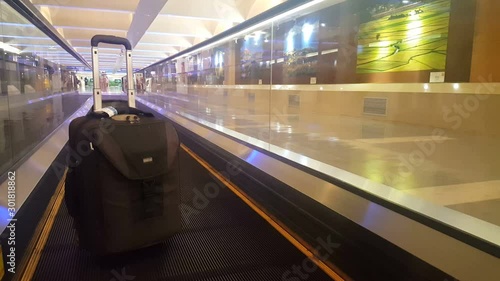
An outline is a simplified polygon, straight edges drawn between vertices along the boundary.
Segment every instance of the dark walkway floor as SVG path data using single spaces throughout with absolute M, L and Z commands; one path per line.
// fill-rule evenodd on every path
M 115 281 L 132 280 L 137 281 L 170 280 L 174 281 L 193 280 L 247 281 L 274 280 L 304 280 L 283 277 L 285 272 L 292 271 L 294 266 L 301 266 L 306 257 L 294 247 L 265 221 L 225 187 L 221 187 L 217 197 L 210 200 L 204 209 L 196 209 L 199 205 L 193 203 L 196 189 L 202 193 L 205 185 L 217 182 L 208 174 L 206 170 L 182 150 L 181 155 L 182 177 L 181 182 L 183 208 L 191 208 L 197 211 L 183 219 L 183 230 L 168 241 L 158 246 L 124 255 L 104 262 L 99 262 L 84 251 L 79 250 L 75 242 L 75 233 L 72 227 L 71 219 L 63 205 L 58 214 L 44 252 L 33 280 L 37 281 L 60 280 L 75 281 L 80 280 L 103 281 Z M 319 269 L 307 276 L 307 280 L 332 280 Z

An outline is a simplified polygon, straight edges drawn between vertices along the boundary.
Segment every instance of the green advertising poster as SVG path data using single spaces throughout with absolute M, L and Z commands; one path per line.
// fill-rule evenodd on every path
M 448 43 L 448 35 L 450 15 L 451 0 L 422 0 L 418 1 L 408 0 L 393 1 L 389 0 L 375 0 L 367 7 L 362 16 L 358 39 L 358 49 L 357 72 L 361 74 L 366 73 L 377 73 L 433 70 L 431 71 L 445 71 Z

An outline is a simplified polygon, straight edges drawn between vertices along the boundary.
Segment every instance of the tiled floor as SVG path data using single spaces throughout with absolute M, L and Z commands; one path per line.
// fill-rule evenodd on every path
M 500 138 L 496 137 L 458 135 L 453 132 L 440 131 L 440 137 L 436 137 L 436 128 L 431 128 L 342 116 L 327 116 L 296 114 L 269 115 L 269 107 L 260 108 L 236 106 L 232 107 L 224 96 L 217 102 L 209 102 L 205 99 L 180 94 L 158 95 L 154 94 L 140 97 L 163 108 L 189 115 L 261 140 L 377 182 L 387 185 L 440 205 L 446 206 L 500 226 L 500 149 L 498 145 Z M 286 112 L 294 112 L 293 107 Z

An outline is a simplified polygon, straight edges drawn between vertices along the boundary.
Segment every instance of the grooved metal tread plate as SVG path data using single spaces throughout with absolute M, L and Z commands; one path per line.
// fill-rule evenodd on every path
M 72 221 L 63 202 L 57 217 L 35 274 L 32 280 L 41 281 L 63 280 L 72 281 L 82 280 L 97 281 L 119 281 L 130 280 L 139 281 L 170 280 L 174 281 L 195 280 L 217 281 L 296 280 L 312 280 L 316 281 L 331 280 L 320 268 L 308 273 L 301 267 L 306 257 L 229 190 L 221 186 L 218 196 L 202 204 L 194 203 L 195 189 L 202 191 L 204 186 L 215 182 L 202 167 L 185 153 L 181 151 L 181 200 L 183 205 L 196 210 L 192 215 L 183 217 L 183 230 L 164 243 L 150 248 L 137 251 L 100 261 L 78 247 L 75 241 L 76 234 L 72 227 Z M 286 271 L 292 271 L 300 267 L 301 274 L 291 273 L 284 277 Z

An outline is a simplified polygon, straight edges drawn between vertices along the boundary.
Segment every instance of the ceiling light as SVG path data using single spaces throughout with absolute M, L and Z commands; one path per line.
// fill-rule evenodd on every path
M 115 32 L 127 32 L 128 30 L 121 29 L 117 29 L 99 28 L 88 27 L 74 26 L 54 26 L 54 28 L 59 29 L 67 29 L 86 30 L 98 31 Z
M 164 46 L 181 47 L 191 47 L 192 45 L 188 43 L 189 44 L 180 45 L 182 44 L 178 44 L 160 43 L 153 43 L 139 42 L 138 45 L 142 45 L 157 46 Z
M 321 3 L 325 0 L 314 0 L 303 5 L 283 13 L 274 17 L 261 22 L 253 26 L 243 30 L 234 34 L 229 38 L 224 38 L 202 47 L 205 49 L 215 46 L 227 41 L 231 40 L 235 40 L 236 43 L 239 36 L 244 35 L 242 34 L 247 34 L 253 30 L 260 29 L 273 22 L 289 17 L 290 15 L 306 9 Z M 199 52 L 200 48 L 196 49 L 177 58 L 182 58 L 190 55 L 194 53 Z M 334 2 L 339 2 L 343 0 L 338 0 Z
M 218 18 L 213 18 L 194 16 L 188 16 L 172 14 L 160 14 L 157 16 L 173 17 L 190 19 L 197 20 L 216 21 L 232 23 L 240 23 L 244 21 L 243 17 L 241 20 L 232 19 Z
M 36 6 L 40 8 L 45 8 L 43 7 L 50 8 L 61 9 L 76 10 L 87 11 L 102 12 L 121 13 L 132 14 L 136 13 L 134 11 L 124 10 L 107 9 L 97 8 L 82 7 L 74 6 L 67 6 L 48 4 L 38 4 L 34 6 Z
M 205 39 L 209 39 L 211 37 L 209 36 L 197 34 L 191 34 L 175 33 L 159 32 L 155 32 L 149 31 L 145 33 L 147 34 L 154 35 L 174 36 L 187 37 L 192 37 Z
M 24 36 L 8 35 L 1 35 L 2 37 L 13 38 L 27 39 L 42 40 L 48 40 L 52 41 L 52 39 L 48 37 L 44 37 L 28 36 Z M 86 41 L 88 41 L 87 39 Z
M 21 53 L 21 50 L 14 47 L 8 44 L 1 42 L 0 43 L 0 48 L 4 50 L 12 53 L 19 54 Z

